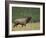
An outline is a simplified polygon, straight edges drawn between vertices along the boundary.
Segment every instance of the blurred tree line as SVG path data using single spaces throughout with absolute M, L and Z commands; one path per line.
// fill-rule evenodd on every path
M 23 7 L 12 7 L 12 21 L 13 23 L 15 19 L 21 18 L 27 16 L 32 16 L 32 22 L 39 22 L 40 20 L 40 8 L 35 8 Z

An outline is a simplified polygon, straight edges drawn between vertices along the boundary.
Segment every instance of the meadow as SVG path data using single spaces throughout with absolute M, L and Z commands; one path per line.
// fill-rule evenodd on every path
M 36 23 L 31 23 L 25 24 L 27 25 L 22 27 L 22 25 L 17 25 L 17 28 L 15 25 L 15 28 L 12 28 L 12 31 L 22 31 L 26 30 L 24 31 L 29 30 L 39 30 L 40 28 L 40 23 L 38 22 Z
M 21 25 L 16 25 L 18 26 L 14 28 L 12 27 L 12 31 L 18 31 L 31 30 L 39 30 L 40 28 L 40 8 L 34 8 L 30 7 L 32 8 L 26 7 L 12 7 L 12 21 L 13 25 L 12 26 L 14 26 L 14 20 L 17 19 L 30 16 L 32 17 L 32 23 L 27 23 L 26 26 L 21 27 L 23 26 Z

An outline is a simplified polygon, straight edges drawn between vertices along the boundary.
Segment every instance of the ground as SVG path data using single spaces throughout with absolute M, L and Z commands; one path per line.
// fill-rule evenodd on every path
M 27 25 L 22 27 L 22 25 L 17 25 L 17 27 L 13 28 L 12 27 L 12 31 L 22 31 L 26 30 L 24 31 L 29 30 L 39 30 L 40 28 L 40 23 L 39 22 L 35 23 L 31 23 L 25 24 Z

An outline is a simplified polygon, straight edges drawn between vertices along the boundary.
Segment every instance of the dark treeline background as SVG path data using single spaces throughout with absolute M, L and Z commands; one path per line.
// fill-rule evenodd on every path
M 12 7 L 12 21 L 13 23 L 15 19 L 21 18 L 27 16 L 25 17 L 29 16 L 32 16 L 32 22 L 39 22 L 40 20 L 40 8 L 35 8 L 23 7 Z

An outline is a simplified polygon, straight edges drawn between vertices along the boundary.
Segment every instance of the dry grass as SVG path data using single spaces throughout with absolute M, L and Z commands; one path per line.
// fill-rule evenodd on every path
M 27 23 L 29 24 L 25 24 L 27 25 L 22 27 L 22 25 L 18 25 L 17 27 L 13 28 L 12 27 L 12 31 L 19 31 L 30 30 L 39 30 L 40 28 L 40 23 Z

